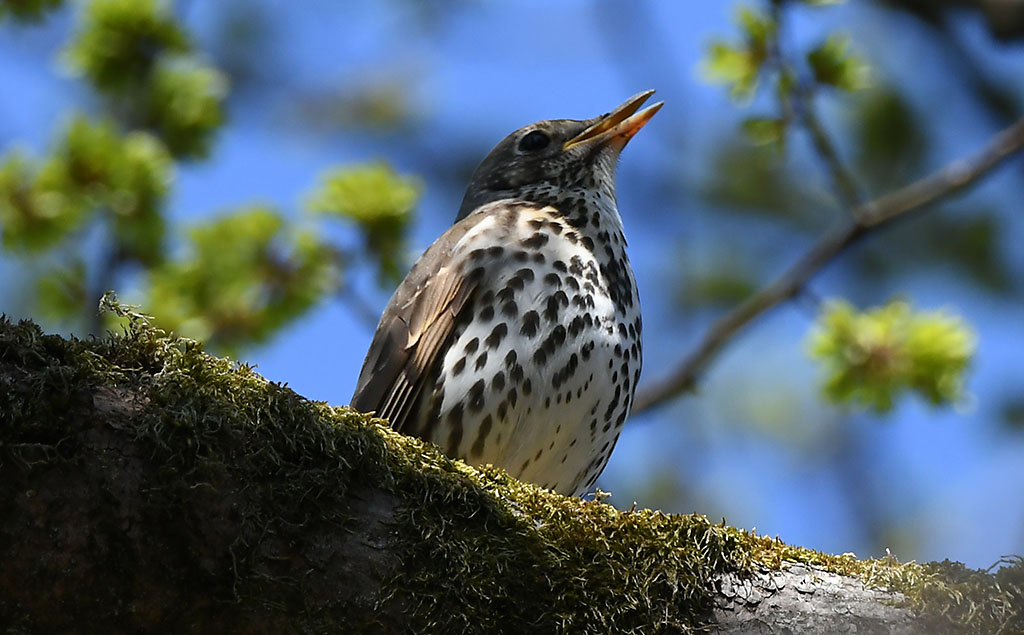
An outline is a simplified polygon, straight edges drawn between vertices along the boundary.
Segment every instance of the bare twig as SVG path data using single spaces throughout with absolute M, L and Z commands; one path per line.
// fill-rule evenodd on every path
M 1006 159 L 1024 148 L 1024 117 L 993 137 L 979 153 L 972 157 L 952 162 L 941 170 L 856 208 L 850 217 L 825 234 L 794 264 L 779 277 L 715 322 L 696 347 L 669 376 L 645 387 L 635 398 L 633 414 L 656 407 L 692 388 L 707 366 L 734 336 L 762 314 L 799 293 L 809 280 L 856 240 L 878 230 L 892 222 L 971 185 L 989 173 Z
M 815 88 L 814 83 L 797 71 L 788 60 L 782 44 L 784 22 L 783 1 L 777 0 L 771 4 L 771 15 L 776 28 L 768 43 L 769 61 L 782 78 L 790 78 L 792 89 L 779 91 L 778 101 L 786 120 L 790 121 L 799 120 L 810 134 L 813 149 L 827 169 L 831 178 L 834 192 L 842 205 L 851 210 L 855 210 L 863 201 L 856 180 L 840 158 L 836 146 L 818 117 L 814 107 Z
M 829 171 L 835 192 L 844 206 L 855 211 L 863 201 L 855 179 L 840 159 L 835 146 L 813 108 L 813 90 L 799 82 L 795 89 L 795 108 L 797 115 L 811 136 L 812 144 L 816 152 Z

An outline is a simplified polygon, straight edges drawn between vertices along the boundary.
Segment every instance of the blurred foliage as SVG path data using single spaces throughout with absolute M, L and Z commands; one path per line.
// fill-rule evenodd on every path
M 852 92 L 866 88 L 869 84 L 869 66 L 850 52 L 850 39 L 846 35 L 832 34 L 820 45 L 807 53 L 806 58 L 814 79 L 818 84 L 830 86 Z
M 345 169 L 334 169 L 324 174 L 317 189 L 310 195 L 307 206 L 310 211 L 321 216 L 338 217 L 354 221 L 362 231 L 368 251 L 377 260 L 382 277 L 397 281 L 404 275 L 401 258 L 406 230 L 422 186 L 417 179 L 399 176 L 387 164 L 376 163 Z
M 223 121 L 222 104 L 228 92 L 226 77 L 219 71 L 202 64 L 193 52 L 189 37 L 174 17 L 169 4 L 155 0 L 93 0 L 85 6 L 78 28 L 64 54 L 70 68 L 90 81 L 93 87 L 110 98 L 109 106 L 125 125 L 149 130 L 159 137 L 172 155 L 178 158 L 195 158 L 205 156 L 211 145 L 213 135 Z
M 739 128 L 747 142 L 719 143 L 702 194 L 705 199 L 727 212 L 757 215 L 796 236 L 820 231 L 835 217 L 822 215 L 822 209 L 842 210 L 843 193 L 829 191 L 828 178 L 838 170 L 848 170 L 841 155 L 850 150 L 854 176 L 874 195 L 891 190 L 922 176 L 935 131 L 924 129 L 924 119 L 895 85 L 875 81 L 866 62 L 853 53 L 849 38 L 841 33 L 826 33 L 810 50 L 790 51 L 780 46 L 788 1 L 762 3 L 765 9 L 742 9 L 736 21 L 741 44 L 714 42 L 708 47 L 703 67 L 709 80 L 726 84 L 732 97 L 751 102 L 761 86 L 770 85 L 777 112 L 746 117 Z M 833 401 L 854 404 L 881 412 L 889 410 L 899 394 L 914 390 L 933 403 L 946 403 L 957 399 L 974 343 L 968 326 L 941 314 L 914 314 L 906 303 L 894 303 L 861 315 L 845 304 L 831 304 L 811 338 L 814 353 L 829 370 L 825 391 Z M 993 294 L 1010 294 L 1022 290 L 1002 243 L 1005 220 L 994 210 L 974 208 L 934 212 L 888 230 L 884 242 L 874 241 L 843 255 L 854 291 L 859 287 L 877 290 L 879 279 L 890 280 L 902 274 L 948 268 Z M 677 284 L 694 286 L 685 294 L 684 307 L 722 306 L 722 287 L 740 292 L 747 280 L 734 284 L 730 273 L 725 286 L 693 279 L 692 273 L 682 277 Z M 816 119 L 816 102 L 829 92 L 820 89 L 838 89 L 852 95 L 842 95 L 842 136 L 831 140 L 832 131 Z M 814 142 L 810 167 L 804 154 L 787 156 L 787 137 L 802 128 Z M 833 159 L 825 158 L 820 141 L 830 145 Z M 816 169 L 821 178 L 808 178 L 807 168 Z M 805 2 L 819 6 L 830 2 Z M 768 280 L 748 282 L 758 286 Z
M 910 389 L 936 405 L 957 401 L 963 397 L 963 375 L 975 350 L 975 334 L 962 320 L 943 311 L 915 312 L 906 301 L 894 300 L 879 308 L 860 312 L 846 301 L 831 301 L 824 307 L 816 328 L 809 337 L 809 351 L 824 367 L 827 374 L 823 392 L 835 403 L 847 403 L 881 412 L 890 411 L 896 397 Z
M 17 20 L 30 21 L 36 21 L 42 19 L 47 12 L 58 8 L 63 4 L 63 0 L 0 0 L 0 21 L 9 16 Z
M 675 291 L 675 303 L 680 309 L 691 310 L 702 308 L 728 308 L 736 305 L 756 290 L 758 279 L 755 271 L 742 259 L 731 253 L 716 252 L 704 263 L 688 257 L 685 263 L 680 263 L 677 269 L 684 272 L 681 284 L 671 284 Z
M 264 341 L 284 325 L 305 313 L 339 283 L 336 252 L 310 232 L 294 230 L 279 211 L 262 207 L 241 210 L 195 226 L 190 230 L 187 255 L 150 271 L 146 306 L 163 328 L 209 343 L 224 350 L 235 351 L 247 344 Z
M 767 12 L 747 6 L 741 6 L 738 11 L 736 21 L 743 39 L 739 44 L 716 40 L 708 46 L 702 68 L 708 80 L 728 85 L 732 98 L 739 100 L 751 100 L 765 74 L 774 73 L 777 96 L 782 103 L 795 86 L 794 78 L 801 75 L 793 61 L 781 55 L 778 46 L 779 28 L 779 15 L 775 12 Z M 852 53 L 850 39 L 844 35 L 836 33 L 830 35 L 819 45 L 806 53 L 805 60 L 811 78 L 815 84 L 850 91 L 860 90 L 868 85 L 869 67 L 862 59 Z M 805 0 L 804 4 L 823 6 L 839 2 Z M 764 126 L 752 126 L 755 138 L 763 138 Z M 785 2 L 774 2 L 779 6 Z
M 737 44 L 731 44 L 718 39 L 709 45 L 706 58 L 702 66 L 705 76 L 711 81 L 720 82 L 729 86 L 732 97 L 739 100 L 749 99 L 757 89 L 762 69 L 769 57 L 770 49 L 778 28 L 775 22 L 768 14 L 747 6 L 740 6 L 737 15 L 737 22 L 744 37 L 743 41 Z
M 78 115 L 72 121 L 52 156 L 40 165 L 35 165 L 16 152 L 9 153 L 0 164 L 0 225 L 3 229 L 3 244 L 7 249 L 36 252 L 53 247 L 76 231 L 95 212 L 100 211 L 111 221 L 118 239 L 117 248 L 124 257 L 149 262 L 159 253 L 163 237 L 161 208 L 172 173 L 169 157 L 160 142 L 143 131 L 120 136 L 110 123 L 94 123 Z
M 217 69 L 201 66 L 190 58 L 163 60 L 154 71 L 151 87 L 146 98 L 144 124 L 155 130 L 164 141 L 172 154 L 181 157 L 197 157 L 206 156 L 212 142 L 212 134 L 221 125 L 223 117 L 221 105 L 227 94 L 227 83 L 225 78 Z
M 111 124 L 91 122 L 78 116 L 71 124 L 65 147 L 53 158 L 68 174 L 69 179 L 85 197 L 89 208 L 99 209 L 109 215 L 114 230 L 119 257 L 137 260 L 144 264 L 154 264 L 160 260 L 164 236 L 162 208 L 173 173 L 173 167 L 165 148 L 157 139 L 144 132 L 133 132 L 121 137 Z
M 1009 294 L 1024 289 L 1002 244 L 1005 238 L 1004 224 L 994 210 L 976 209 L 960 209 L 955 212 L 951 209 L 933 212 L 927 221 L 895 227 L 887 236 L 892 243 L 900 245 L 898 250 L 882 244 L 872 244 L 861 250 L 850 269 L 861 273 L 866 279 L 897 276 L 907 271 L 909 261 L 918 270 L 927 275 L 942 272 L 956 274 L 979 286 L 981 290 L 996 294 Z
M 74 190 L 63 180 L 66 175 L 55 161 L 40 169 L 16 151 L 11 151 L 0 163 L 0 225 L 3 229 L 2 241 L 5 248 L 26 251 L 40 250 L 52 246 L 81 224 L 85 213 L 84 206 L 75 194 Z
M 75 34 L 66 52 L 66 58 L 71 68 L 82 74 L 99 90 L 117 92 L 134 88 L 147 80 L 158 60 L 167 53 L 187 53 L 191 47 L 188 37 L 173 15 L 169 4 L 158 0 L 92 0 L 85 7 Z
M 793 170 L 782 153 L 769 144 L 751 146 L 749 138 L 735 136 L 718 142 L 717 151 L 708 158 L 709 165 L 708 177 L 701 185 L 701 197 L 723 211 L 768 218 L 784 222 L 795 229 L 806 230 L 820 228 L 823 218 L 829 220 L 832 215 L 822 214 L 823 210 L 838 211 L 837 203 L 828 196 L 823 187 L 808 179 L 797 170 Z
M 750 140 L 756 145 L 766 145 L 780 150 L 784 149 L 785 136 L 788 125 L 787 119 L 778 117 L 747 117 L 742 123 L 742 128 Z
M 854 159 L 858 175 L 878 191 L 893 189 L 920 174 L 929 145 L 928 136 L 922 126 L 922 118 L 894 86 L 881 86 L 876 89 L 863 92 L 852 103 L 853 109 L 848 119 L 854 134 Z
M 94 308 L 100 294 L 125 282 L 136 283 L 160 325 L 230 351 L 265 340 L 341 288 L 343 269 L 358 261 L 341 246 L 331 244 L 319 228 L 299 226 L 281 211 L 263 207 L 245 208 L 191 227 L 183 250 L 172 250 L 164 209 L 178 162 L 206 157 L 223 122 L 228 86 L 224 73 L 201 61 L 170 3 L 156 0 L 89 0 L 78 6 L 77 21 L 62 59 L 101 96 L 106 115 L 95 119 L 75 114 L 48 156 L 37 160 L 13 149 L 0 158 L 0 226 L 3 248 L 25 257 L 37 257 L 43 264 L 34 278 L 36 310 L 55 321 L 97 333 L 101 327 Z M 353 225 L 388 280 L 401 272 L 405 230 L 421 189 L 417 181 L 398 175 L 384 164 L 332 168 L 310 201 L 318 220 L 336 216 Z M 18 17 L 37 17 L 57 3 L 6 3 L 2 10 Z
M 411 102 L 412 86 L 416 78 L 407 73 L 395 72 L 394 76 L 381 77 L 387 72 L 376 70 L 372 81 L 341 85 L 322 91 L 297 95 L 294 101 L 294 121 L 304 127 L 320 131 L 354 129 L 365 131 L 389 132 L 405 129 L 414 121 L 416 110 Z
M 829 87 L 851 92 L 862 90 L 869 85 L 870 68 L 866 62 L 851 52 L 850 38 L 840 33 L 832 33 L 819 45 L 806 52 L 803 66 L 798 65 L 791 55 L 781 50 L 779 41 L 784 0 L 775 0 L 769 12 L 743 5 L 739 9 L 735 20 L 743 40 L 737 44 L 714 39 L 708 47 L 701 67 L 707 80 L 728 85 L 732 99 L 743 102 L 752 101 L 760 86 L 767 82 L 772 86 L 779 115 L 747 117 L 741 127 L 755 145 L 770 145 L 781 151 L 785 148 L 786 136 L 795 118 L 802 117 L 805 124 L 812 121 L 811 106 L 808 102 L 818 87 Z M 803 4 L 822 7 L 840 2 L 804 0 Z
M 89 298 L 88 272 L 86 264 L 81 258 L 75 258 L 69 264 L 52 268 L 37 280 L 38 307 L 42 315 L 49 319 L 60 320 L 69 315 L 74 315 L 81 312 L 82 308 L 95 303 L 95 298 Z

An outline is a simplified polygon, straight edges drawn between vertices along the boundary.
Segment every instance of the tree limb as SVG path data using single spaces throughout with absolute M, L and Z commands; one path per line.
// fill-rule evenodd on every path
M 1024 147 L 1024 117 L 1012 125 L 993 136 L 981 151 L 972 157 L 955 161 L 936 172 L 910 184 L 857 207 L 850 216 L 824 235 L 808 249 L 800 259 L 775 280 L 751 296 L 715 322 L 690 354 L 667 377 L 642 387 L 635 400 L 632 410 L 634 414 L 654 408 L 693 388 L 701 374 L 734 336 L 765 312 L 800 293 L 808 281 L 848 247 L 859 239 L 884 227 L 898 219 L 904 217 L 975 183 Z
M 310 402 L 242 366 L 207 356 L 195 342 L 166 337 L 133 315 L 125 337 L 83 342 L 45 335 L 32 323 L 11 324 L 0 316 L 0 627 L 9 632 L 498 633 L 900 633 L 915 634 L 1019 632 L 1024 623 L 1024 563 L 1012 563 L 994 573 L 965 570 L 961 565 L 900 563 L 891 558 L 865 561 L 815 552 L 710 522 L 700 515 L 678 516 L 647 510 L 623 512 L 519 483 L 496 469 L 479 472 L 349 409 Z

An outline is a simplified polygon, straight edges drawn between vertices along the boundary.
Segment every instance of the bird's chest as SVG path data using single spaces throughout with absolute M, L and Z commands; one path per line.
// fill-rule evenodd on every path
M 588 474 L 603 466 L 626 417 L 640 371 L 641 327 L 638 296 L 620 233 L 591 235 L 560 224 L 526 222 L 513 243 L 483 251 L 476 260 L 486 270 L 468 315 L 453 334 L 454 339 L 442 362 L 437 416 L 443 420 L 457 419 L 460 426 L 444 425 L 446 438 L 432 438 L 450 453 L 476 464 L 493 463 L 515 475 L 564 492 L 585 486 Z

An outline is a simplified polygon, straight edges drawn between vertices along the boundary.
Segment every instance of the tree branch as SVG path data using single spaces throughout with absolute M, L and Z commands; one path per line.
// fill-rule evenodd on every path
M 814 111 L 812 103 L 813 97 L 812 89 L 805 87 L 801 81 L 796 87 L 795 110 L 801 121 L 811 136 L 812 144 L 817 154 L 827 167 L 833 182 L 833 187 L 842 204 L 851 209 L 857 210 L 862 200 L 859 189 L 853 176 L 840 159 L 837 151 L 822 123 Z
M 770 9 L 772 20 L 776 28 L 768 43 L 769 62 L 780 76 L 780 82 L 784 77 L 792 80 L 792 91 L 780 90 L 778 96 L 779 104 L 787 121 L 799 120 L 810 135 L 813 149 L 827 169 L 831 178 L 834 193 L 843 205 L 852 210 L 856 209 L 863 201 L 859 188 L 852 174 L 840 158 L 836 147 L 814 109 L 814 83 L 800 73 L 788 61 L 782 45 L 784 19 L 783 0 L 774 0 Z
M 763 313 L 798 294 L 809 280 L 855 241 L 886 226 L 894 221 L 931 204 L 975 183 L 1024 147 L 1024 117 L 993 137 L 979 153 L 972 157 L 955 161 L 933 174 L 857 207 L 849 217 L 824 235 L 794 264 L 775 280 L 716 321 L 695 348 L 669 376 L 643 388 L 637 396 L 632 410 L 634 414 L 656 407 L 692 388 L 709 364 L 733 337 Z
M 108 633 L 160 632 L 523 633 L 884 633 L 1021 632 L 1024 616 L 1024 562 L 1011 562 L 997 572 L 970 571 L 954 563 L 921 564 L 828 555 L 710 522 L 707 518 L 640 510 L 622 511 L 522 484 L 495 468 L 479 471 L 444 457 L 436 447 L 394 432 L 368 415 L 309 401 L 256 375 L 250 367 L 207 356 L 196 342 L 169 337 L 145 324 L 143 316 L 120 309 L 131 321 L 124 336 L 80 341 L 45 335 L 29 321 L 14 325 L 0 316 L 0 566 L 0 625 L 15 632 Z

